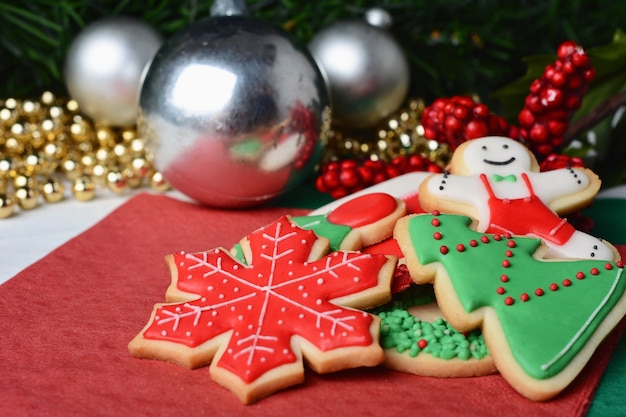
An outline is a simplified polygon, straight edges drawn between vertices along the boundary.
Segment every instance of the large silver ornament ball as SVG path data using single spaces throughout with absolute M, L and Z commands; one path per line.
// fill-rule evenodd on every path
M 343 126 L 357 129 L 371 127 L 399 108 L 407 96 L 410 78 L 409 66 L 405 54 L 392 36 L 384 30 L 362 21 L 337 22 L 322 30 L 310 41 L 309 47 L 314 57 L 324 74 L 329 89 L 334 122 Z
M 203 204 L 225 208 L 242 208 L 260 204 L 280 195 L 298 185 L 310 175 L 322 152 L 320 136 L 330 117 L 325 83 L 306 47 L 300 45 L 281 29 L 272 27 L 256 19 L 242 16 L 215 16 L 191 25 L 167 40 L 156 55 L 145 76 L 140 96 L 139 133 L 147 139 L 147 149 L 154 165 L 175 189 Z
M 116 17 L 99 20 L 86 26 L 72 42 L 66 56 L 64 74 L 66 87 L 70 96 L 79 103 L 82 112 L 98 122 L 114 126 L 130 126 L 136 123 L 138 115 L 138 101 L 142 76 L 146 66 L 160 47 L 163 41 L 159 34 L 146 23 L 129 17 Z

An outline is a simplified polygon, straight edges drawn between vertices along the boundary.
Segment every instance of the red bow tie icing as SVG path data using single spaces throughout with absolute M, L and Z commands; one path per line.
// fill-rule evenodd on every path
M 178 253 L 169 257 L 173 283 L 168 291 L 168 300 L 174 303 L 157 305 L 147 326 L 130 344 L 129 348 L 134 355 L 175 362 L 193 368 L 211 363 L 211 374 L 214 380 L 237 393 L 244 403 L 252 402 L 277 390 L 303 381 L 303 354 L 314 370 L 324 372 L 362 365 L 371 366 L 382 362 L 383 356 L 378 341 L 379 322 L 371 314 L 345 307 L 373 307 L 364 303 L 364 299 L 380 303 L 388 300 L 391 276 L 394 270 L 396 258 L 353 252 L 336 252 L 321 258 L 328 245 L 328 241 L 298 227 L 285 217 L 251 234 L 242 244 L 246 258 L 245 266 L 222 248 L 197 253 Z

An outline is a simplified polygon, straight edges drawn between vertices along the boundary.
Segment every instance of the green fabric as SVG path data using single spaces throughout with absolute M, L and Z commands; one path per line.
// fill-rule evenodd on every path
M 584 210 L 584 214 L 592 218 L 594 222 L 593 235 L 603 238 L 614 244 L 626 244 L 626 199 L 597 199 L 590 208 Z

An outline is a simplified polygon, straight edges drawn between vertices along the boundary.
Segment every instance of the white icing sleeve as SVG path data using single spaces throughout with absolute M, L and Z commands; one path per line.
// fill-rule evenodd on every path
M 449 174 L 437 174 L 430 178 L 427 185 L 428 192 L 434 197 L 439 199 L 473 205 L 474 206 L 485 205 L 489 197 L 487 191 L 480 180 L 479 176 L 465 176 Z
M 559 198 L 566 196 L 575 194 L 585 190 L 590 186 L 591 180 L 585 171 L 577 168 L 564 168 L 556 170 L 538 173 L 534 172 L 528 174 L 529 179 L 536 195 L 547 204 Z

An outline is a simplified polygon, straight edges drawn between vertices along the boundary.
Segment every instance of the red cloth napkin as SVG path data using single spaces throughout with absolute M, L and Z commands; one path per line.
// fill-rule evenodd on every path
M 126 345 L 146 324 L 154 303 L 162 301 L 171 278 L 162 257 L 177 250 L 196 251 L 222 246 L 229 248 L 246 234 L 286 213 L 303 215 L 303 210 L 271 208 L 246 211 L 226 211 L 207 209 L 161 196 L 140 194 L 90 229 L 62 246 L 0 286 L 0 414 L 19 416 L 127 416 L 131 415 L 170 416 L 231 416 L 235 415 L 316 416 L 338 413 L 366 416 L 410 415 L 553 416 L 583 416 L 623 329 L 623 325 L 604 342 L 590 363 L 571 386 L 554 400 L 544 403 L 534 403 L 521 397 L 498 375 L 465 379 L 443 379 L 419 377 L 382 368 L 358 369 L 323 375 L 307 370 L 305 383 L 275 394 L 251 406 L 243 406 L 235 396 L 211 380 L 207 367 L 191 370 L 163 362 L 137 359 L 130 356 Z

